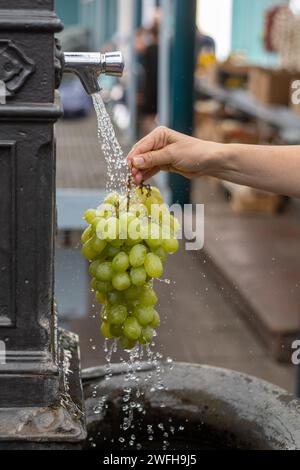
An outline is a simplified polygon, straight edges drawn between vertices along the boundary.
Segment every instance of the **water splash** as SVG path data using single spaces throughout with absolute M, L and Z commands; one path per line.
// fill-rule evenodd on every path
M 98 126 L 98 137 L 107 166 L 107 175 L 108 179 L 106 185 L 106 190 L 111 191 L 115 190 L 123 193 L 126 189 L 126 185 L 128 176 L 128 166 L 121 147 L 118 141 L 109 115 L 104 105 L 100 92 L 92 95 L 93 102 L 97 118 Z
M 146 346 L 137 345 L 132 351 L 124 351 L 121 361 L 125 366 L 124 385 L 121 408 L 122 412 L 120 424 L 120 435 L 115 437 L 124 449 L 132 448 L 141 449 L 141 445 L 137 440 L 134 430 L 139 419 L 146 414 L 143 403 L 144 388 L 151 384 L 150 393 L 167 390 L 163 378 L 167 367 L 170 371 L 173 366 L 172 359 L 168 358 L 163 365 L 163 356 L 158 352 L 154 351 L 155 343 L 153 342 Z M 129 169 L 124 154 L 118 141 L 109 115 L 107 112 L 100 93 L 92 95 L 98 123 L 98 137 L 106 163 L 108 180 L 106 186 L 107 191 L 116 191 L 125 194 L 127 187 Z M 105 340 L 104 345 L 105 369 L 105 381 L 112 379 L 112 369 L 113 357 L 117 350 L 117 339 L 112 344 Z M 169 445 L 168 438 L 169 432 L 173 434 L 173 428 L 171 424 L 167 430 L 162 424 L 158 429 L 149 424 L 146 429 L 150 441 L 154 440 L 156 434 L 159 430 L 162 435 L 162 448 L 166 449 Z M 100 397 L 94 409 L 95 414 L 101 414 L 103 410 L 108 408 L 108 397 L 105 395 Z M 138 373 L 142 368 L 142 363 L 151 367 L 140 383 L 141 378 Z M 171 285 L 169 278 L 160 281 Z M 94 389 L 92 397 L 97 397 L 98 390 Z M 92 442 L 90 446 L 94 447 L 96 443 Z M 160 407 L 165 407 L 163 401 Z

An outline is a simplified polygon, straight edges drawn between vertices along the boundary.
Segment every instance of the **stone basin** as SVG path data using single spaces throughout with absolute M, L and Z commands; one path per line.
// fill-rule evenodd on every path
M 97 448 L 106 450 L 129 449 L 129 436 L 134 433 L 135 443 L 139 443 L 145 450 L 161 450 L 165 439 L 169 442 L 168 450 L 198 450 L 213 449 L 222 450 L 226 449 L 289 450 L 300 449 L 300 401 L 279 387 L 253 377 L 237 372 L 213 367 L 182 363 L 175 363 L 172 370 L 166 366 L 163 379 L 166 390 L 153 390 L 153 383 L 144 381 L 149 373 L 149 365 L 143 364 L 138 374 L 141 400 L 145 414 L 136 411 L 134 415 L 134 431 L 120 432 L 120 425 L 124 416 L 122 411 L 125 381 L 124 365 L 113 365 L 111 380 L 105 380 L 105 367 L 100 367 L 84 370 L 83 377 L 88 434 L 87 447 L 92 443 Z M 106 404 L 97 415 L 94 411 L 103 395 L 107 397 Z M 153 440 L 149 442 L 148 425 L 154 428 Z M 121 435 L 125 438 L 124 444 L 118 440 Z M 168 438 L 163 437 L 163 432 L 168 432 Z M 175 428 L 174 434 L 169 430 Z

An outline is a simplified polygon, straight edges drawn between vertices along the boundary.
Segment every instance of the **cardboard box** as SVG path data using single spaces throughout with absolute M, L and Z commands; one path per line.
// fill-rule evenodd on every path
M 269 105 L 280 105 L 289 106 L 290 100 L 290 86 L 291 82 L 296 76 L 295 72 L 279 69 L 268 69 L 260 67 L 253 67 L 250 72 L 249 89 L 250 93 L 261 103 Z
M 213 141 L 221 143 L 234 143 L 255 144 L 259 144 L 260 140 L 260 136 L 256 125 L 249 123 L 243 123 L 236 120 L 226 119 L 220 119 L 211 117 L 202 120 L 202 121 L 199 125 L 195 127 L 195 136 L 201 139 Z
M 246 88 L 248 83 L 249 73 L 250 67 L 246 65 L 236 65 L 229 63 L 220 63 L 212 65 L 205 70 L 202 74 L 210 84 L 230 89 L 242 88 Z

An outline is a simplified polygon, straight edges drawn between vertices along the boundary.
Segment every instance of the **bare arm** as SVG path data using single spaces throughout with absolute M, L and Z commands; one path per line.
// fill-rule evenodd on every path
M 159 171 L 169 171 L 178 173 L 189 178 L 199 177 L 205 175 L 213 176 L 236 183 L 276 193 L 300 198 L 300 146 L 260 146 L 237 144 L 219 144 L 189 137 L 161 126 L 136 144 L 128 156 L 134 178 L 138 184 L 152 176 Z

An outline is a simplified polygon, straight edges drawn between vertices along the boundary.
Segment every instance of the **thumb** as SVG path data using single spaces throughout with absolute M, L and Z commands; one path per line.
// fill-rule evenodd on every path
M 133 158 L 132 161 L 134 167 L 140 170 L 146 170 L 171 164 L 171 156 L 168 151 L 164 148 L 159 150 L 153 151 L 148 152 L 142 155 L 139 155 Z

